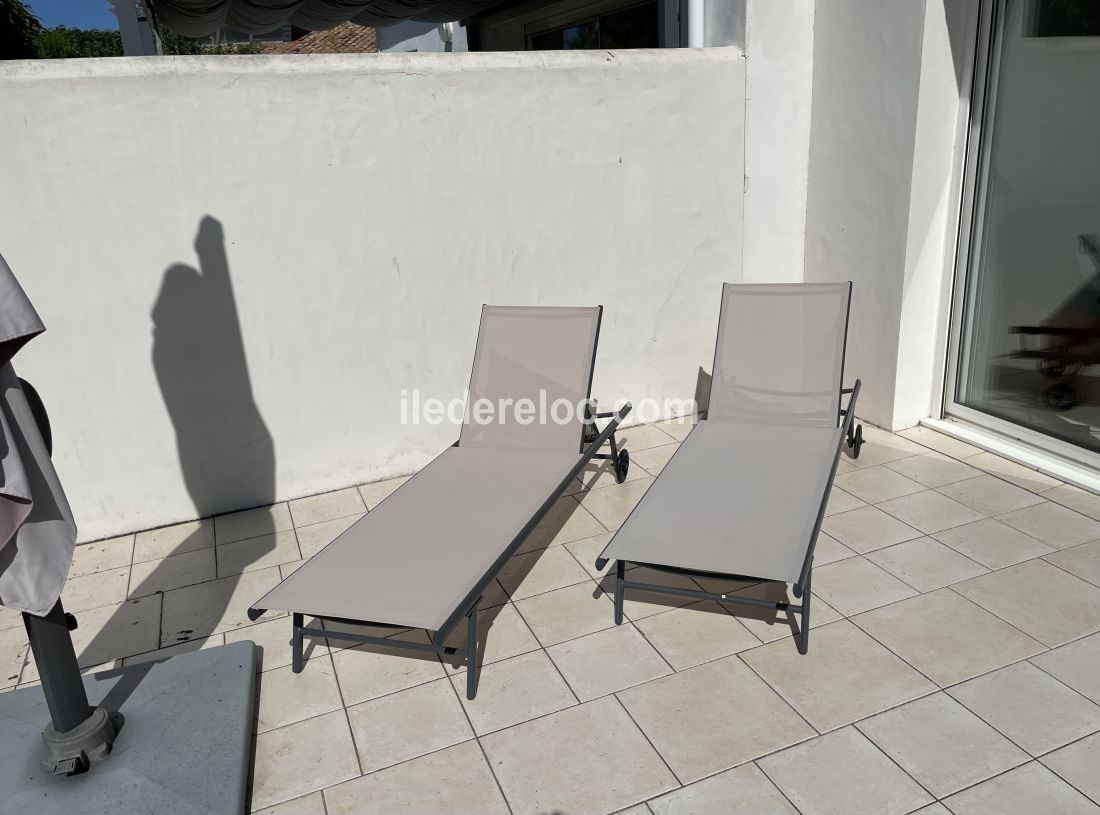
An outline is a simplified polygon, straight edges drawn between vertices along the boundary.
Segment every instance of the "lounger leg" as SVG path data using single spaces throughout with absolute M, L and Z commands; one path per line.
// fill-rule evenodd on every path
M 292 638 L 292 671 L 299 674 L 303 668 L 303 640 L 302 629 L 304 624 L 303 615 L 299 613 L 293 613 L 292 618 L 293 631 Z
M 616 576 L 614 598 L 614 621 L 616 625 L 621 625 L 623 618 L 624 588 L 625 562 L 621 560 L 616 560 Z
M 808 650 L 808 642 L 810 622 L 810 606 L 812 593 L 811 589 L 812 569 L 807 578 L 806 583 L 803 589 L 801 601 L 802 609 L 800 617 L 800 638 L 798 647 L 800 654 L 805 655 Z
M 472 701 L 476 695 L 479 674 L 478 657 L 478 639 L 477 616 L 480 597 L 467 613 L 468 632 L 467 637 L 467 698 Z

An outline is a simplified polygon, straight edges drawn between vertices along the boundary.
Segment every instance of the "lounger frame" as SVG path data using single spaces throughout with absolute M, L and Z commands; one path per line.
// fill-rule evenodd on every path
M 861 387 L 861 380 L 856 380 L 853 388 L 840 390 L 840 399 L 849 396 L 847 404 L 839 409 L 842 431 L 834 455 L 827 488 L 822 498 L 798 581 L 791 586 L 795 598 L 801 598 L 801 604 L 794 604 L 784 601 L 772 601 L 730 593 L 720 594 L 699 589 L 689 589 L 626 579 L 626 569 L 628 564 L 679 575 L 725 580 L 751 581 L 756 585 L 763 583 L 787 584 L 783 581 L 747 575 L 709 572 L 659 564 L 616 559 L 614 599 L 614 620 L 617 625 L 622 624 L 625 590 L 629 588 L 695 599 L 749 605 L 800 615 L 798 651 L 802 654 L 807 654 L 810 622 L 812 563 L 815 548 L 842 450 L 847 445 L 856 457 L 862 442 L 861 428 L 854 425 L 855 407 Z M 596 564 L 599 569 L 606 567 L 607 560 L 599 559 Z
M 475 699 L 479 675 L 477 613 L 484 591 L 565 490 L 592 459 L 610 457 L 616 461 L 619 450 L 615 437 L 616 430 L 633 408 L 628 402 L 615 413 L 596 414 L 596 418 L 613 417 L 607 425 L 586 448 L 578 462 L 559 486 L 515 537 L 442 626 L 436 631 L 428 631 L 430 643 L 423 643 L 400 639 L 309 627 L 304 624 L 304 613 L 292 612 L 292 672 L 301 673 L 304 663 L 304 638 L 332 639 L 413 651 L 464 657 L 467 666 L 466 679 L 467 699 Z M 403 626 L 381 622 L 333 617 L 310 614 L 317 621 L 408 630 Z M 467 620 L 467 647 L 459 648 L 442 644 L 463 618 Z M 610 444 L 611 455 L 598 453 L 605 444 Z M 257 619 L 262 611 L 249 609 L 250 619 Z

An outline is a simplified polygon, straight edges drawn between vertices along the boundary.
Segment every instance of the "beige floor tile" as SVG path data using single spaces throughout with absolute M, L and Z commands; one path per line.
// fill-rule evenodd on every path
M 878 507 L 908 525 L 928 534 L 983 519 L 982 514 L 934 490 L 922 492 L 883 502 Z
M 1095 702 L 1100 704 L 1100 663 L 1100 634 L 1094 634 L 1035 657 L 1031 661 L 1040 668 Z
M 245 539 L 293 529 L 293 523 L 288 505 L 283 502 L 268 506 L 255 508 L 218 516 L 214 518 L 215 537 L 218 544 L 223 544 Z
M 252 815 L 325 815 L 324 802 L 321 792 L 315 792 L 308 795 L 279 804 L 261 809 L 252 809 Z
M 920 592 L 928 592 L 956 582 L 987 573 L 987 569 L 947 546 L 929 537 L 924 537 L 868 553 L 865 558 L 883 568 Z
M 301 560 L 302 556 L 298 546 L 294 529 L 281 532 L 250 538 L 226 544 L 219 544 L 216 548 L 218 577 L 226 577 L 246 572 L 255 571 Z
M 653 482 L 653 478 L 648 477 L 625 482 L 621 485 L 594 490 L 585 493 L 581 500 L 581 505 L 586 509 L 608 530 L 617 530 L 637 504 Z
M 201 520 L 193 521 L 136 533 L 132 561 L 136 563 L 153 560 L 214 546 L 214 535 L 215 523 L 213 519 L 207 518 Z
M 813 562 L 814 567 L 822 566 L 834 562 L 855 556 L 857 553 L 824 532 L 819 532 L 817 540 L 815 544 Z
M 590 582 L 589 574 L 563 546 L 555 546 L 513 556 L 502 570 L 497 579 L 514 601 L 574 584 Z
M 978 475 L 980 476 L 940 487 L 937 491 L 985 515 L 997 515 L 1041 503 L 1045 500 L 1034 493 L 991 475 Z
M 809 654 L 803 656 L 783 641 L 742 653 L 740 657 L 819 731 L 831 730 L 934 691 L 935 686 L 896 656 L 848 621 L 841 620 L 822 627 L 812 633 Z
M 666 794 L 649 802 L 650 809 L 654 815 L 730 815 L 734 813 L 744 813 L 754 815 L 798 815 L 797 811 L 759 768 L 753 763 L 748 763 Z
M 445 675 L 442 665 L 434 655 L 397 648 L 381 648 L 374 646 L 358 646 L 333 652 L 332 656 L 345 704 L 349 706 L 441 678 Z M 424 643 L 429 643 L 428 634 L 419 631 L 402 636 L 402 639 Z
M 461 815 L 509 815 L 509 810 L 477 743 L 470 741 L 353 780 L 327 790 L 325 794 L 328 815 L 364 815 L 371 813 L 390 815 L 428 815 L 434 813 Z
M 655 423 L 654 426 L 658 428 L 676 440 L 681 442 L 686 439 L 698 420 L 696 415 L 679 417 Z
M 1042 763 L 1070 784 L 1100 805 L 1100 772 L 1096 772 L 1100 765 L 1100 732 L 1066 746 L 1043 757 Z
M 163 619 L 161 625 L 161 644 L 166 645 L 250 625 L 246 610 L 281 581 L 279 570 L 273 567 L 169 591 L 164 594 Z
M 947 690 L 951 695 L 987 722 L 1032 754 L 1038 756 L 1100 730 L 1100 707 L 1029 663 L 1022 662 L 968 681 Z
M 338 537 L 362 517 L 366 513 L 359 513 L 306 526 L 299 527 L 295 530 L 302 558 L 307 560 Z
M 914 455 L 923 454 L 928 452 L 926 448 L 909 440 L 863 423 L 864 444 L 858 459 L 849 459 L 856 467 L 867 468 L 902 459 Z
M 834 484 L 830 491 L 825 514 L 826 517 L 836 515 L 867 506 L 865 502 L 851 494 L 838 487 Z
M 854 728 L 849 727 L 811 740 L 759 761 L 764 771 L 804 815 L 853 815 L 858 812 L 879 815 L 903 815 L 933 801 L 927 793 Z
M 345 711 L 339 710 L 258 735 L 255 748 L 252 807 L 259 809 L 296 798 L 358 776 L 360 771 Z
M 1026 753 L 945 693 L 938 693 L 885 712 L 859 723 L 857 727 L 911 776 L 939 799 L 1031 760 Z
M 257 714 L 257 732 L 262 733 L 336 710 L 342 709 L 343 705 L 331 660 L 326 656 L 314 656 L 300 674 L 294 674 L 289 666 L 268 670 L 260 675 Z
M 631 715 L 682 782 L 687 783 L 777 750 L 813 735 L 813 730 L 759 677 L 734 656 L 708 663 L 620 692 L 619 697 Z
M 850 457 L 850 453 L 846 447 L 842 450 L 842 455 L 838 460 L 836 474 L 843 474 L 857 470 L 858 468 L 852 461 Z
M 867 503 L 873 504 L 921 491 L 925 489 L 923 485 L 904 476 L 885 466 L 880 465 L 856 470 L 836 477 L 835 484 L 850 494 Z
M 577 699 L 544 651 L 539 650 L 485 666 L 481 670 L 476 698 L 472 701 L 466 698 L 466 684 L 464 675 L 452 675 L 451 680 L 476 732 L 480 736 L 576 705 Z
M 976 455 L 967 457 L 966 463 L 1011 482 L 1025 489 L 1039 492 L 1061 485 L 1060 481 L 1037 471 L 989 452 L 982 452 Z
M 367 509 L 373 509 L 387 497 L 409 480 L 413 476 L 409 475 L 361 485 L 357 487 Z
M 155 595 L 150 597 L 125 601 L 112 606 L 105 606 L 77 614 L 79 627 L 71 634 L 80 667 L 92 666 L 153 650 L 160 647 L 157 638 L 161 617 L 161 595 Z
M 787 639 L 793 647 L 798 640 L 802 618 L 797 614 L 729 602 L 723 606 L 759 640 L 764 643 Z M 795 604 L 801 603 L 784 584 L 766 583 L 739 590 L 738 594 L 763 600 L 779 601 Z M 811 599 L 810 630 L 841 618 L 841 614 L 826 603 L 815 591 Z
M 607 529 L 601 524 L 572 496 L 564 496 L 556 501 L 547 514 L 538 524 L 536 528 L 520 546 L 516 552 L 523 553 L 606 533 Z
M 923 807 L 912 814 L 914 815 L 952 815 L 941 803 L 935 803 L 925 807 Z
M 29 647 L 25 629 L 21 628 L 8 628 L 0 632 L 0 688 L 8 688 L 13 687 L 19 682 L 21 673 L 26 660 Z
M 931 536 L 990 569 L 998 569 L 1054 551 L 1051 547 L 994 519 L 986 519 L 939 532 Z
M 351 487 L 346 489 L 329 492 L 298 499 L 289 502 L 290 513 L 295 526 L 304 526 L 351 515 L 360 515 L 366 511 L 367 507 L 357 488 Z
M 596 568 L 595 561 L 605 548 L 611 537 L 611 532 L 567 543 L 565 547 L 588 573 L 593 578 L 600 579 L 613 569 L 613 562 L 609 561 L 602 570 Z
M 1088 517 L 1055 503 L 1046 502 L 1034 506 L 1000 515 L 999 520 L 1057 549 L 1064 549 L 1094 540 L 1100 539 L 1100 523 Z
M 224 636 L 227 643 L 242 641 L 252 641 L 258 648 L 257 658 L 259 670 L 264 672 L 290 665 L 292 660 L 291 644 L 292 630 L 291 618 L 286 615 L 226 632 Z M 315 657 L 327 656 L 329 650 L 324 640 L 305 638 L 303 651 L 305 672 L 309 670 L 310 661 Z M 307 618 L 306 622 L 307 626 L 318 626 L 317 621 Z
M 614 623 L 612 603 L 593 582 L 560 589 L 516 602 L 516 606 L 527 624 L 544 647 L 611 627 Z
M 650 475 L 656 476 L 660 473 L 679 447 L 679 443 L 675 443 L 638 451 L 637 453 L 631 452 L 631 466 L 636 465 Z
M 1042 492 L 1043 497 L 1088 516 L 1096 520 L 1100 520 L 1100 495 L 1066 484 Z
M 1100 540 L 1063 550 L 1044 557 L 1047 561 L 1095 585 L 1100 586 Z
M 980 448 L 974 446 L 926 427 L 918 426 L 900 431 L 897 435 L 945 455 L 955 458 L 965 458 L 983 452 Z
M 150 561 L 134 564 L 131 570 L 128 597 L 139 597 L 171 590 L 216 579 L 216 560 L 214 548 L 206 548 L 154 561 Z
M 854 557 L 814 569 L 812 587 L 813 592 L 842 614 L 848 616 L 913 596 L 918 593 L 911 587 L 863 557 Z M 811 604 L 811 618 L 814 610 Z
M 547 652 L 578 698 L 583 702 L 639 684 L 673 672 L 668 664 L 633 625 L 625 624 L 551 647 Z
M 347 711 L 363 772 L 367 773 L 433 752 L 473 738 L 474 734 L 452 687 L 446 679 L 441 679 L 349 707 Z
M 824 518 L 822 530 L 838 541 L 856 552 L 863 553 L 921 536 L 920 532 L 875 507 L 863 507 Z
M 75 548 L 69 572 L 69 578 L 77 577 L 127 566 L 132 563 L 135 535 L 126 535 L 119 537 L 80 545 Z
M 645 637 L 677 671 L 757 646 L 760 642 L 745 626 L 716 603 L 703 602 L 640 620 L 635 624 Z
M 886 467 L 929 488 L 936 488 L 982 475 L 981 471 L 955 459 L 938 452 L 931 452 L 887 463 Z
M 478 619 L 479 643 L 479 663 L 486 665 L 538 649 L 541 646 L 513 604 L 507 604 L 480 611 Z M 466 666 L 466 657 L 443 655 L 441 659 L 448 673 L 464 673 Z M 467 639 L 466 626 L 458 625 L 444 643 L 447 645 L 465 649 Z
M 22 628 L 23 625 L 21 613 L 16 610 L 4 606 L 0 606 L 0 631 L 12 628 Z
M 950 589 L 941 589 L 853 617 L 852 621 L 941 686 L 947 686 L 1042 652 L 1044 646 L 994 615 L 960 596 Z
M 575 815 L 613 812 L 675 788 L 677 782 L 644 736 L 614 697 L 606 697 L 486 736 L 480 741 L 514 815 L 542 815 L 546 813 L 567 813 Z M 598 773 L 599 783 L 585 783 L 583 779 L 593 778 Z
M 1042 560 L 1030 560 L 953 586 L 954 590 L 1009 622 L 1051 648 L 1100 630 L 1100 589 Z
M 121 666 L 125 667 L 148 662 L 165 660 L 181 654 L 214 648 L 225 644 L 224 634 L 216 634 L 205 638 L 193 640 L 162 648 L 136 655 L 127 657 L 121 661 Z
M 1032 762 L 950 797 L 944 802 L 954 815 L 1054 815 L 1096 815 L 1100 810 L 1079 792 L 1071 787 L 1037 762 Z
M 665 445 L 678 440 L 662 429 L 660 425 L 652 424 L 636 425 L 616 430 L 616 439 L 619 447 L 629 449 L 633 458 L 635 450 L 639 452 Z
M 28 660 L 23 670 L 18 688 L 35 687 L 40 686 L 40 677 L 32 653 L 28 653 Z M 115 670 L 122 667 L 123 660 L 115 659 L 89 666 L 80 666 L 80 672 L 81 676 L 87 676 Z
M 130 566 L 68 579 L 65 584 L 62 593 L 62 600 L 66 611 L 74 613 L 104 606 L 118 604 L 126 599 L 130 575 Z

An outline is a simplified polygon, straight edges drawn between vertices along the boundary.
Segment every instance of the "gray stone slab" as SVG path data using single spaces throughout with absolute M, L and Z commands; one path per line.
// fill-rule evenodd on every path
M 242 815 L 250 760 L 255 691 L 255 646 L 246 641 L 85 676 L 90 703 L 121 713 L 124 721 L 110 756 L 81 776 L 55 777 L 42 766 L 41 730 L 50 722 L 42 689 L 37 686 L 0 694 L 0 799 L 3 811 L 43 815 L 135 815 L 153 813 L 180 815 Z

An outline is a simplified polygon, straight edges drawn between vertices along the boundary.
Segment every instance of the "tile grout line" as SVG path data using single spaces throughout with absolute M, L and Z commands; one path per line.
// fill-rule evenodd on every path
M 616 692 L 610 695 L 620 707 L 631 722 L 646 741 L 649 746 L 659 758 L 677 784 L 677 789 L 681 789 L 687 786 L 669 764 L 663 755 L 656 747 L 653 743 L 650 737 L 636 720 L 627 707 Z M 663 795 L 674 790 L 668 790 L 659 794 Z M 653 799 L 644 799 L 647 801 Z

